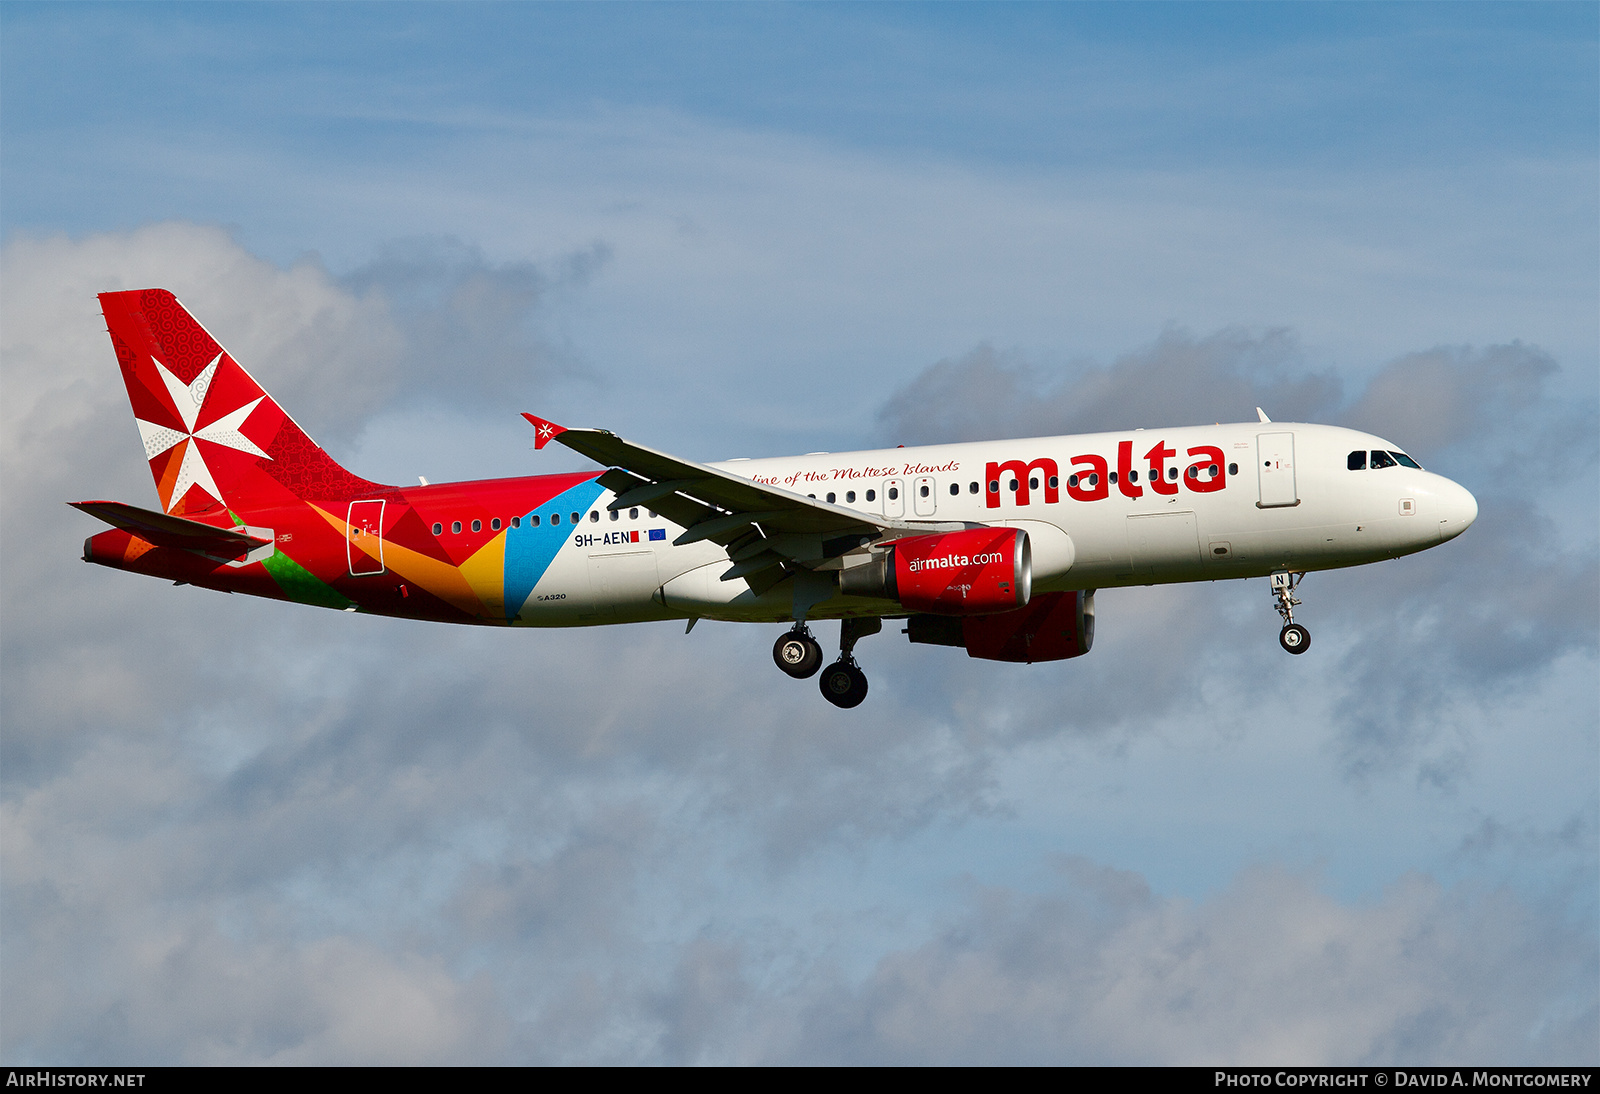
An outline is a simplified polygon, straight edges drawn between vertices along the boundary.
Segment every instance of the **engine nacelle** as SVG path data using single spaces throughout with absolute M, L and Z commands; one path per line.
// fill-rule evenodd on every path
M 895 541 L 870 563 L 841 571 L 840 586 L 842 593 L 894 600 L 913 612 L 960 616 L 1006 612 L 1029 604 L 1031 593 L 1032 567 L 1027 532 L 1014 528 L 983 527 L 955 532 L 902 538 Z
M 1094 590 L 1042 594 L 1022 608 L 1002 613 L 958 619 L 934 615 L 914 615 L 908 619 L 907 634 L 911 642 L 965 647 L 970 657 L 1015 662 L 1034 662 L 1066 659 L 1086 654 L 1092 646 L 1094 631 Z

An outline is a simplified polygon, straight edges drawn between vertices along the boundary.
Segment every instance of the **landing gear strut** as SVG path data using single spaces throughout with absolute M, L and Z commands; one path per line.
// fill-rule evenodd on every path
M 867 679 L 856 663 L 852 652 L 859 638 L 882 631 L 882 620 L 875 618 L 849 618 L 842 621 L 840 658 L 823 672 L 819 685 L 824 698 L 836 706 L 847 709 L 857 706 L 865 699 L 868 689 Z
M 773 648 L 774 661 L 782 671 L 794 678 L 803 679 L 814 675 L 821 666 L 824 655 L 821 645 L 812 636 L 803 623 L 797 623 L 793 629 L 779 637 Z
M 1305 573 L 1281 571 L 1270 574 L 1271 589 L 1276 602 L 1276 609 L 1285 622 L 1279 637 L 1280 645 L 1288 652 L 1296 655 L 1304 653 L 1309 647 L 1311 639 L 1308 629 L 1293 621 L 1293 608 L 1302 602 L 1293 595 Z

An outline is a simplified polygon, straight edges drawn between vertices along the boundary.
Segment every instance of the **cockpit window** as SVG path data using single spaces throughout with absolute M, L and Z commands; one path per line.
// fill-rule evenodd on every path
M 1415 462 L 1412 458 L 1402 452 L 1392 450 L 1389 454 L 1393 456 L 1401 465 L 1420 470 L 1420 465 Z
M 1360 450 L 1349 453 L 1347 461 L 1348 470 L 1357 471 L 1366 469 L 1367 463 L 1367 454 L 1365 450 Z
M 1388 452 L 1381 450 L 1371 450 L 1371 461 L 1370 465 L 1372 469 L 1376 469 L 1395 466 L 1397 462 Z

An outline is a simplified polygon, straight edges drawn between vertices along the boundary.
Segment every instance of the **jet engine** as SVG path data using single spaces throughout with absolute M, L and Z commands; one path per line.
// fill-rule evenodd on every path
M 1067 659 L 1089 653 L 1094 635 L 1094 590 L 1040 594 L 1026 606 L 1008 612 L 963 618 L 926 614 L 912 615 L 907 621 L 906 633 L 912 642 L 965 647 L 970 657 L 1013 662 L 1034 662 Z
M 1028 605 L 1031 594 L 1032 568 L 1027 532 L 1014 528 L 982 527 L 947 533 L 908 537 L 894 541 L 868 563 L 842 570 L 839 587 L 844 594 L 894 600 L 913 612 L 952 616 L 973 616 L 1007 611 Z

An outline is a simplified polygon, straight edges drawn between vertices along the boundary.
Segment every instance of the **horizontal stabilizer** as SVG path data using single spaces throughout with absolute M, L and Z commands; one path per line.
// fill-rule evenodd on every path
M 156 546 L 193 550 L 229 557 L 240 556 L 271 542 L 236 528 L 222 528 L 113 501 L 82 501 L 69 504 L 117 528 L 127 531 Z

